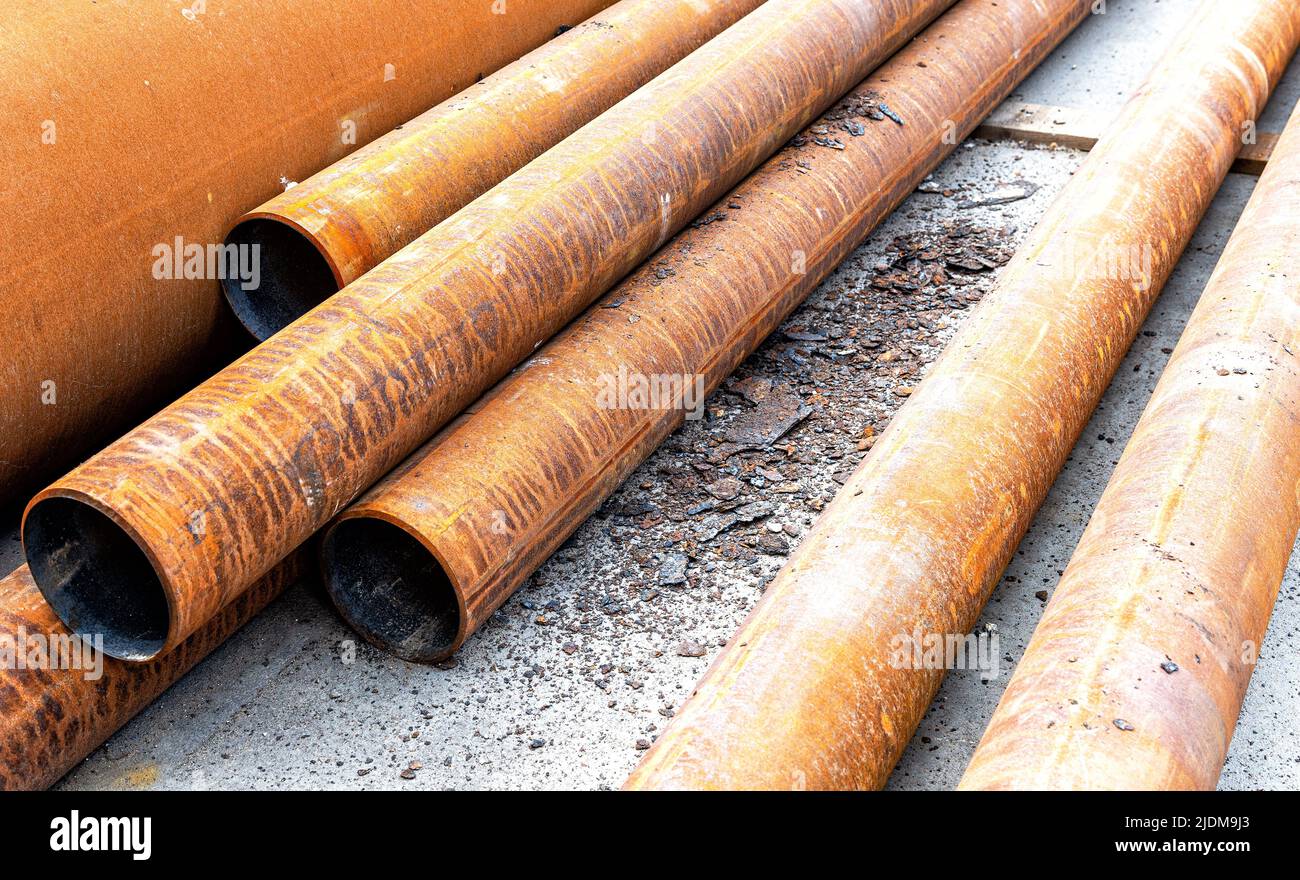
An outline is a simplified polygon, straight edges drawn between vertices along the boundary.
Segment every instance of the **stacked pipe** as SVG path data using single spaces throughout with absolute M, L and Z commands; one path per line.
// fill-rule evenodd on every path
M 314 566 L 308 548 L 299 548 L 173 650 L 143 663 L 107 658 L 89 633 L 77 644 L 78 634 L 66 628 L 48 605 L 24 564 L 0 581 L 0 656 L 9 651 L 12 662 L 0 671 L 0 790 L 38 790 L 53 784 L 263 610 L 287 588 L 300 582 L 313 582 Z M 39 657 L 54 658 L 58 652 L 79 662 L 60 666 L 42 663 Z M 478 408 L 478 402 L 455 419 L 439 435 L 449 433 Z M 29 650 L 32 645 L 38 646 L 35 663 Z
M 1247 122 L 1255 120 L 1300 40 L 1300 5 L 1276 0 L 1233 3 L 1204 3 L 1008 265 L 994 293 L 986 296 L 763 596 L 753 613 L 628 781 L 628 788 L 872 788 L 882 786 L 940 683 L 944 671 L 899 661 L 897 639 L 917 631 L 944 636 L 967 633 L 1230 165 Z M 1118 261 L 1117 253 L 1151 258 Z
M 132 663 L 104 657 L 93 642 L 82 641 L 62 625 L 43 598 L 24 565 L 0 581 L 0 645 L 16 653 L 0 673 L 0 790 L 37 790 L 51 785 L 150 703 L 309 570 L 307 553 L 293 554 L 169 654 L 145 663 Z M 56 665 L 52 659 L 77 660 Z
M 365 638 L 406 659 L 432 663 L 452 653 L 684 419 L 687 395 L 713 390 L 1093 8 L 1090 1 L 939 0 L 626 0 L 241 218 L 226 244 L 264 250 L 262 289 L 226 283 L 230 305 L 262 345 L 39 494 L 23 514 L 27 565 L 0 581 L 0 643 L 98 633 L 108 654 L 101 677 L 45 668 L 0 671 L 0 789 L 51 784 L 303 574 L 307 539 L 328 524 L 320 555 L 331 599 Z M 866 788 L 882 786 L 938 686 L 944 670 L 899 664 L 899 635 L 967 633 L 978 614 L 1300 39 L 1300 7 L 1282 0 L 1222 4 L 1204 3 L 760 601 L 757 608 L 627 784 L 628 788 Z M 1300 122 L 1292 122 L 1209 286 L 961 785 L 965 788 L 1206 788 L 1214 786 L 1300 520 L 1300 445 L 1290 437 L 1300 401 L 1294 282 Z M 79 395 L 57 430 L 84 429 L 118 393 L 143 401 L 149 376 L 225 338 L 207 284 L 177 283 L 190 293 L 146 326 L 147 346 L 95 354 L 110 380 Z M 290 151 L 265 146 L 215 171 L 208 149 L 180 169 L 185 193 L 225 186 L 209 211 L 170 191 L 159 195 L 185 228 L 203 231 L 269 193 L 260 175 Z M 158 211 L 126 210 L 97 194 L 98 230 L 72 228 L 53 254 L 91 242 L 91 258 L 156 231 Z M 533 16 L 456 57 L 448 75 L 503 63 L 548 36 L 550 18 Z M 642 407 L 608 400 L 609 378 L 624 374 L 678 377 L 673 399 Z M 298 168 L 323 165 L 318 125 L 338 108 L 327 100 L 295 121 Z M 68 271 L 45 254 L 28 277 L 32 309 Z M 437 31 L 443 43 L 490 26 L 480 9 Z M 33 475 L 37 457 L 16 448 L 0 492 Z M 4 382 L 30 383 L 33 357 L 15 354 Z M 116 8 L 90 14 L 99 30 L 135 26 Z M 192 133 L 220 98 L 211 88 L 177 137 Z M 423 106 L 446 95 L 423 73 L 411 92 Z M 111 266 L 109 282 L 146 287 L 132 266 Z M 362 142 L 387 126 L 364 84 L 371 115 Z M 34 18 L 19 17 L 18 45 L 36 45 Z M 44 324 L 58 334 L 71 327 L 62 306 Z M 888 102 L 887 123 L 854 122 Z M 572 0 L 547 14 L 608 5 Z M 215 45 L 245 32 L 222 21 Z M 136 305 L 116 313 L 141 333 Z
M 25 512 L 22 537 L 32 576 L 57 614 L 74 630 L 103 633 L 109 655 L 145 661 L 175 647 L 603 292 L 944 9 L 948 0 L 892 0 L 867 4 L 847 0 L 770 0 L 746 18 L 250 353 L 37 495 Z
M 453 98 L 415 118 L 244 216 L 227 238 L 227 244 L 257 247 L 262 258 L 260 286 L 249 291 L 237 277 L 223 280 L 223 289 L 236 315 L 252 334 L 262 341 L 369 270 L 755 8 L 763 0 L 623 0 Z
M 1300 117 L 1294 112 L 1157 386 L 960 784 L 962 789 L 1212 789 L 1216 785 L 1300 521 L 1300 305 Z
M 624 0 L 437 108 L 431 110 L 258 209 L 287 224 L 307 223 L 313 215 L 320 239 L 338 243 L 347 237 L 338 230 L 344 216 L 354 234 L 363 224 L 349 209 L 364 207 L 355 185 L 361 173 L 367 182 L 375 181 L 375 166 L 405 169 L 408 183 L 431 185 L 429 168 L 436 168 L 440 185 L 413 215 L 403 215 L 402 224 L 414 234 L 448 213 L 555 141 L 758 5 L 758 0 L 686 0 L 672 5 L 653 0 Z M 294 554 L 172 651 L 138 667 L 109 659 L 101 677 L 87 678 L 57 670 L 11 669 L 3 687 L 4 729 L 0 731 L 0 748 L 7 772 L 0 779 L 0 788 L 37 788 L 49 785 L 257 612 L 301 571 L 301 554 Z M 60 645 L 70 636 L 42 598 L 25 565 L 0 583 L 0 642 L 18 647 L 27 635 Z M 419 132 L 419 155 L 437 154 L 439 161 L 421 166 L 391 162 L 393 140 L 410 141 L 412 130 Z M 530 127 L 506 150 L 487 131 L 509 131 L 511 117 L 530 116 Z M 356 272 L 398 246 L 385 239 L 383 244 L 371 243 L 364 259 L 355 257 L 341 264 Z M 304 215 L 294 214 L 302 193 L 312 193 Z M 391 223 L 380 227 L 377 236 L 396 234 Z M 407 202 L 391 199 L 388 204 L 396 211 Z M 607 63 L 615 52 L 620 64 Z
M 7 208 L 0 230 L 0 312 L 6 321 L 0 351 L 0 501 L 9 503 L 20 490 L 32 490 L 184 388 L 232 354 L 237 326 L 226 317 L 211 255 L 234 220 L 245 211 L 546 41 L 559 27 L 579 23 L 610 0 L 512 0 L 508 7 L 478 0 L 322 0 L 308 4 L 251 0 L 222 0 L 221 4 L 7 3 L 0 27 L 0 103 L 7 123 L 0 130 L 0 200 Z
M 340 613 L 368 640 L 407 659 L 432 663 L 452 653 L 685 418 L 682 395 L 714 389 L 1088 12 L 1089 2 L 1062 0 L 1035 6 L 984 0 L 965 0 L 939 19 L 795 141 L 705 213 L 720 220 L 685 231 L 501 384 L 456 427 L 429 443 L 343 514 L 322 543 L 325 582 Z M 620 375 L 681 378 L 672 398 L 642 408 L 621 406 L 601 394 L 606 379 Z M 877 102 L 884 102 L 905 124 L 867 121 Z M 819 147 L 831 136 L 843 149 Z

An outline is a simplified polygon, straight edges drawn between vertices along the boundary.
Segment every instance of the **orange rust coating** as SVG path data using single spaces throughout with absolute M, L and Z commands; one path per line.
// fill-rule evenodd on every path
M 628 789 L 772 788 L 862 789 L 882 786 L 939 686 L 943 669 L 916 668 L 908 637 L 968 633 L 1148 310 L 1233 160 L 1245 122 L 1256 118 L 1300 38 L 1300 4 L 1271 0 L 1226 4 L 1204 3 L 1005 269 L 996 289 L 973 310 L 944 353 L 766 591 L 750 617 L 627 782 Z M 1115 259 L 1134 250 L 1150 254 L 1149 272 L 1141 261 Z
M 87 681 L 84 669 L 0 669 L 0 790 L 35 790 L 48 788 L 233 634 L 287 588 L 308 573 L 306 553 L 294 553 L 169 654 L 146 663 L 130 663 L 104 657 L 101 677 Z M 25 564 L 0 581 L 0 640 L 19 645 L 20 631 L 29 643 L 33 635 L 57 639 L 71 635 L 44 600 Z
M 177 644 L 320 527 L 789 138 L 947 6 L 950 0 L 769 0 L 759 9 L 271 339 L 37 495 L 24 513 L 24 544 L 35 578 L 57 612 L 67 595 L 93 596 L 112 575 L 83 563 L 92 551 L 82 540 L 33 557 L 32 517 L 72 506 L 94 511 L 140 547 L 166 603 L 161 637 L 151 646 L 122 648 L 131 659 L 146 659 Z
M 760 5 L 763 0 L 623 0 L 442 104 L 418 116 L 241 218 L 269 220 L 284 224 L 306 238 L 327 261 L 337 286 L 320 291 L 319 302 L 348 284 Z M 255 326 L 245 323 L 248 330 L 265 339 Z
M 739 365 L 817 285 L 1088 13 L 1090 0 L 1059 0 L 1039 5 L 1001 0 L 966 0 L 945 14 L 808 130 L 806 145 L 786 148 L 718 203 L 710 214 L 726 218 L 686 231 L 495 389 L 473 414 L 415 454 L 344 513 L 341 519 L 374 518 L 399 526 L 428 548 L 452 583 L 459 609 L 456 637 L 441 650 L 422 654 L 349 612 L 349 601 L 335 601 L 348 620 L 370 640 L 411 660 L 435 661 L 454 651 L 684 419 L 684 410 L 612 408 L 599 396 L 605 376 L 700 376 L 710 391 Z M 833 120 L 853 120 L 852 109 L 874 96 L 888 103 L 906 125 L 857 117 L 866 134 L 853 137 Z M 325 581 L 333 596 L 348 588 L 326 557 Z M 815 146 L 819 126 L 828 126 L 844 150 Z M 355 590 L 374 590 L 375 583 L 355 583 Z
M 175 243 L 217 246 L 236 218 L 283 189 L 282 180 L 300 180 L 551 38 L 558 25 L 577 23 L 607 5 L 610 0 L 511 0 L 508 15 L 494 15 L 491 0 L 209 0 L 201 13 L 188 4 L 102 0 L 97 3 L 6 3 L 0 26 L 0 107 L 5 108 L 0 143 L 4 174 L 0 175 L 0 316 L 0 499 L 34 489 L 143 417 L 231 355 L 235 335 L 216 280 L 156 278 L 154 248 Z
M 1213 789 L 1217 784 L 1240 708 L 1300 524 L 1300 176 L 1300 116 L 1294 112 L 1162 376 L 959 786 L 964 789 Z

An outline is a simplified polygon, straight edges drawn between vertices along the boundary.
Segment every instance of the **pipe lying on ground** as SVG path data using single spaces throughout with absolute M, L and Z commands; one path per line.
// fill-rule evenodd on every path
M 74 644 L 73 637 L 47 605 L 25 565 L 0 581 L 0 653 L 6 662 L 0 669 L 0 790 L 32 790 L 48 788 L 125 724 L 307 572 L 307 554 L 296 552 L 171 652 L 147 663 L 130 663 L 101 656 L 97 658 Z
M 266 339 L 635 90 L 758 6 L 763 0 L 623 0 L 450 100 L 426 112 L 246 215 L 226 239 L 229 244 L 258 245 L 262 257 L 261 286 L 246 291 L 238 278 L 222 282 L 228 301 L 245 327 L 258 339 Z
M 1158 384 L 960 784 L 963 789 L 1213 789 L 1217 783 L 1252 671 L 1300 524 L 1300 159 L 1299 111 L 1285 130 Z
M 934 637 L 961 638 L 971 627 L 1143 319 L 1231 164 L 1245 123 L 1256 118 L 1300 38 L 1300 5 L 1272 0 L 1226 4 L 1205 2 L 1004 270 L 999 284 L 971 313 L 931 370 L 768 588 L 752 614 L 628 781 L 628 788 L 869 788 L 882 786 L 939 686 L 944 670 L 915 655 Z
M 298 321 L 37 495 L 24 514 L 24 544 L 32 575 L 55 611 L 75 631 L 104 633 L 107 653 L 127 659 L 149 659 L 179 642 L 415 449 L 441 426 L 859 80 L 948 4 L 948 0 L 770 0 L 749 16 Z
M 8 3 L 0 27 L 0 103 L 6 118 L 0 129 L 0 198 L 5 220 L 0 226 L 0 402 L 0 500 L 37 487 L 231 357 L 237 328 L 225 313 L 217 276 L 222 238 L 239 216 L 283 189 L 283 182 L 302 179 L 546 41 L 560 25 L 578 23 L 610 0 L 511 0 L 508 14 L 495 14 L 491 0 L 323 0 L 311 3 L 224 0 L 203 12 L 180 3 Z
M 453 652 L 685 418 L 683 395 L 714 389 L 1087 13 L 1089 2 L 1058 0 L 1038 7 L 987 0 L 966 0 L 941 18 L 804 133 L 806 142 L 781 152 L 707 213 L 722 220 L 687 230 L 494 390 L 473 415 L 420 450 L 343 514 L 322 543 L 325 583 L 342 615 L 370 641 L 409 660 L 434 662 Z M 607 379 L 620 375 L 686 378 L 663 408 L 627 408 L 601 395 Z M 869 120 L 866 112 L 882 100 L 907 124 Z M 832 137 L 843 150 L 819 145 Z

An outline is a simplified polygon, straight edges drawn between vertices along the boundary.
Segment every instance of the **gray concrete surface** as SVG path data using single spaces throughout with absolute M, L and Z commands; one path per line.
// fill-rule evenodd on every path
M 1090 16 L 1016 91 L 1012 99 L 1041 104 L 1090 109 L 1107 122 L 1114 117 L 1197 6 L 1200 0 L 1105 0 L 1104 13 Z M 1293 63 L 1257 124 L 1260 131 L 1281 131 L 1300 93 L 1300 77 Z
M 940 236 L 955 220 L 972 227 L 967 239 L 992 252 L 1016 246 L 1083 158 L 1081 153 L 977 142 L 964 145 L 936 174 L 936 183 L 971 195 L 1017 179 L 1040 185 L 1033 197 L 1000 208 L 963 211 L 941 194 L 917 193 L 792 316 L 784 328 L 834 333 L 862 328 L 855 355 L 842 359 L 809 352 L 777 333 L 708 404 L 709 417 L 672 437 L 468 644 L 450 668 L 424 668 L 392 659 L 355 640 L 311 586 L 293 589 L 67 777 L 62 788 L 616 788 L 750 608 L 791 547 L 838 486 L 835 477 L 861 460 L 864 434 L 880 430 L 958 324 L 967 304 L 992 287 L 996 272 L 982 273 L 939 295 L 875 290 L 875 267 L 903 235 Z M 984 684 L 976 673 L 951 673 L 890 783 L 892 788 L 948 788 L 958 779 L 1042 610 L 1036 591 L 1052 590 L 1254 182 L 1234 174 L 1227 182 L 1004 577 L 980 623 L 997 625 L 1005 658 L 1000 678 Z M 1190 10 L 1194 0 L 1110 0 L 1106 13 L 1088 20 L 1016 94 L 1018 100 L 1116 110 Z M 1296 671 L 1300 571 L 1293 557 L 1223 775 L 1222 788 L 1299 788 L 1300 675 Z M 717 460 L 716 442 L 751 411 L 744 383 L 778 382 L 826 403 L 787 436 L 795 452 L 774 451 L 760 460 Z M 698 520 L 693 505 L 735 491 L 735 502 L 767 501 L 772 510 L 710 542 L 684 543 L 679 534 Z M 1260 127 L 1279 129 L 1300 90 L 1294 68 Z M 686 584 L 661 584 L 660 567 L 676 551 L 689 555 Z M 9 539 L 0 553 L 16 559 Z

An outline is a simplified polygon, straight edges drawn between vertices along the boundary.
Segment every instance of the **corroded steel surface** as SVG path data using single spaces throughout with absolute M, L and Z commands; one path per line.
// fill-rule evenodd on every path
M 943 16 L 804 133 L 802 144 L 782 151 L 705 214 L 716 221 L 686 231 L 494 390 L 475 412 L 426 446 L 346 511 L 323 543 L 326 587 L 345 618 L 371 641 L 412 661 L 436 661 L 453 651 L 515 590 L 685 417 L 680 396 L 698 375 L 707 391 L 717 386 L 1087 13 L 1088 0 L 1058 0 L 1036 7 L 984 0 L 967 0 Z M 629 408 L 601 394 L 620 373 L 636 377 L 689 377 L 666 409 Z M 423 554 L 402 554 L 373 536 L 391 532 L 374 520 L 400 528 Z M 884 101 L 906 124 L 868 120 L 862 110 Z M 830 138 L 844 149 L 817 145 Z
M 628 788 L 869 788 L 882 786 L 938 688 L 944 671 L 907 649 L 909 638 L 967 634 L 1116 367 L 1234 158 L 1245 122 L 1256 118 L 1300 38 L 1300 4 L 1270 0 L 1226 4 L 1205 2 L 1006 268 L 995 291 L 984 298 L 767 590 L 751 616 L 628 781 Z
M 196 12 L 196 4 L 113 2 L 96 3 L 7 3 L 0 21 L 0 100 L 5 122 L 1 129 L 0 316 L 0 498 L 36 488 L 133 423 L 231 356 L 235 334 L 215 278 L 159 278 L 157 246 L 218 246 L 236 218 L 283 189 L 283 182 L 304 178 L 551 38 L 559 24 L 576 24 L 608 4 L 608 0 L 511 0 L 506 15 L 494 14 L 491 0 L 322 0 L 310 3 L 258 0 L 219 0 Z
M 146 663 L 129 663 L 105 657 L 100 677 L 87 679 L 85 669 L 57 668 L 0 668 L 0 790 L 31 790 L 49 787 L 234 633 L 306 572 L 306 553 L 295 553 L 169 654 Z M 24 565 L 0 581 L 0 639 L 10 645 L 33 645 L 32 635 L 57 640 L 71 635 L 44 600 Z
M 967 789 L 1213 789 L 1218 781 L 1237 717 L 1300 524 L 1300 170 L 1300 113 L 1293 114 L 1111 478 L 960 785 Z
M 623 0 L 442 104 L 418 116 L 246 215 L 229 240 L 261 243 L 263 259 L 263 286 L 247 293 L 237 284 L 225 284 L 228 300 L 251 333 L 263 340 L 360 276 L 760 5 L 763 0 Z M 291 257 L 313 247 L 327 271 L 302 272 Z M 286 234 L 280 247 L 285 277 L 270 267 L 277 262 L 274 249 Z
M 767 0 L 759 9 L 305 316 L 38 495 L 24 514 L 24 545 L 33 575 L 54 609 L 75 629 L 104 632 L 110 654 L 146 660 L 187 636 L 402 459 L 864 76 L 946 6 L 949 0 Z

